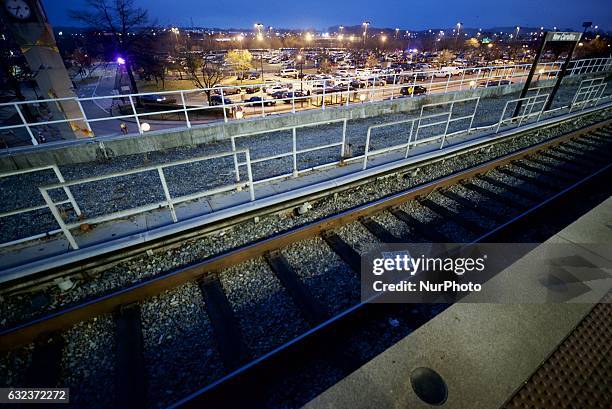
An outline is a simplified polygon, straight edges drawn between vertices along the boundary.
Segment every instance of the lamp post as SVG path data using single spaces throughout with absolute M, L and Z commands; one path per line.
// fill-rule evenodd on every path
M 363 22 L 364 30 L 363 37 L 364 49 L 366 45 L 367 31 L 368 27 L 370 24 L 370 22 L 368 21 L 364 21 L 366 22 Z
M 458 47 L 459 40 L 460 30 L 462 24 L 463 23 L 459 22 L 457 24 L 457 34 L 456 43 L 456 47 Z
M 298 54 L 296 58 L 297 58 L 298 62 L 300 65 L 300 91 L 303 92 L 303 69 L 304 59 L 302 54 Z

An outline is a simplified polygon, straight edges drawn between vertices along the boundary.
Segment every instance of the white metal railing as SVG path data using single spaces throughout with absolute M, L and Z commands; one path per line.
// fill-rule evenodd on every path
M 606 77 L 600 77 L 598 78 L 582 80 L 577 91 L 573 98 L 572 102 L 570 105 L 570 112 L 577 108 L 585 109 L 589 104 L 596 105 L 602 97 L 608 84 L 604 82 Z
M 499 132 L 501 126 L 506 123 L 516 123 L 518 120 L 517 127 L 521 126 L 524 121 L 532 117 L 536 116 L 538 121 L 541 117 L 544 111 L 544 108 L 548 100 L 549 94 L 539 94 L 538 94 L 521 98 L 514 99 L 507 101 L 497 124 L 495 133 Z M 520 110 L 522 110 L 522 114 L 518 111 L 518 115 L 514 115 L 514 110 L 508 118 L 505 117 L 508 109 L 513 103 L 515 108 L 520 105 Z M 537 104 L 540 108 L 534 112 L 532 111 Z
M 292 147 L 290 151 L 260 158 L 252 158 L 250 162 L 253 164 L 267 162 L 287 157 L 292 157 L 292 171 L 288 173 L 283 174 L 261 179 L 254 179 L 253 184 L 259 184 L 289 177 L 297 177 L 302 173 L 335 165 L 341 163 L 345 155 L 346 142 L 347 118 L 341 118 L 333 120 L 314 122 L 310 123 L 278 128 L 271 130 L 259 131 L 233 135 L 230 137 L 232 150 L 236 150 L 236 140 L 240 138 L 276 132 L 291 131 L 292 135 Z M 297 129 L 310 128 L 323 125 L 337 124 L 342 123 L 342 134 L 340 142 L 335 142 L 316 145 L 309 148 L 297 149 Z M 338 160 L 305 169 L 299 169 L 298 164 L 298 155 L 336 147 L 340 148 Z M 238 161 L 237 155 L 234 155 L 234 162 L 236 177 L 236 181 L 240 181 L 240 166 L 247 166 L 247 163 Z
M 139 134 L 147 131 L 142 126 L 143 120 L 159 115 L 178 114 L 183 118 L 176 127 L 192 127 L 195 118 L 189 118 L 192 112 L 221 109 L 225 123 L 236 116 L 237 112 L 242 112 L 242 116 L 255 115 L 265 116 L 270 113 L 294 113 L 299 109 L 325 108 L 331 104 L 343 104 L 373 102 L 377 100 L 398 98 L 403 87 L 421 85 L 427 87 L 427 93 L 446 92 L 496 85 L 502 85 L 501 81 L 518 82 L 528 75 L 530 64 L 506 65 L 459 69 L 456 80 L 450 74 L 441 79 L 441 71 L 435 70 L 386 74 L 377 73 L 304 81 L 279 81 L 249 85 L 212 87 L 213 88 L 88 97 L 82 98 L 66 98 L 12 102 L 0 104 L 0 108 L 13 108 L 21 120 L 20 124 L 0 126 L 0 131 L 24 128 L 28 134 L 32 144 L 39 144 L 31 128 L 66 123 L 85 122 L 89 134 L 93 135 L 92 125 L 107 121 L 135 120 Z M 82 114 L 79 118 L 71 118 L 29 122 L 25 116 L 22 107 L 28 105 L 75 100 Z M 116 101 L 117 99 L 129 102 L 124 107 L 130 111 L 126 114 L 112 115 L 105 117 L 94 117 L 86 115 L 83 103 L 104 100 Z M 178 95 L 181 101 L 171 109 L 160 108 L 150 112 L 138 112 L 139 99 L 148 95 Z M 570 75 L 604 71 L 612 69 L 612 57 L 571 61 Z M 226 103 L 227 95 L 238 88 L 242 99 L 243 91 L 249 87 L 260 89 L 255 93 L 262 98 L 258 101 L 233 101 Z M 562 62 L 540 63 L 537 78 L 544 78 L 556 77 L 560 70 Z M 188 97 L 198 94 L 202 97 L 205 92 L 219 90 L 220 104 L 214 105 L 189 101 Z M 287 96 L 282 98 L 268 98 L 266 89 L 289 83 L 292 88 Z M 297 85 L 312 93 L 308 96 L 295 96 Z M 340 88 L 333 86 L 334 82 L 341 84 Z M 283 103 L 284 108 L 276 105 Z M 253 112 L 246 112 L 251 107 Z
M 165 207 L 169 208 L 175 224 L 178 220 L 175 205 L 184 202 L 198 199 L 203 197 L 235 190 L 240 190 L 244 187 L 248 187 L 251 201 L 255 200 L 255 196 L 251 168 L 249 149 L 242 149 L 177 161 L 98 176 L 44 186 L 39 187 L 42 196 L 64 235 L 73 249 L 79 249 L 78 245 L 70 230 L 85 224 L 96 224 L 135 215 Z M 90 218 L 82 218 L 75 222 L 65 221 L 57 207 L 60 203 L 54 202 L 49 192 L 56 189 L 64 189 L 78 185 L 141 173 L 151 171 L 157 171 L 165 197 L 164 200 Z M 181 165 L 226 157 L 241 154 L 245 154 L 248 178 L 247 182 L 236 183 L 177 197 L 172 197 L 165 176 L 164 169 Z
M 480 97 L 467 98 L 446 102 L 430 104 L 426 104 L 422 106 L 418 122 L 416 128 L 414 140 L 415 143 L 424 143 L 441 139 L 440 149 L 442 149 L 448 135 L 449 126 L 453 123 L 460 121 L 465 121 L 469 120 L 469 125 L 467 129 L 468 134 L 472 129 L 473 121 L 479 105 Z M 453 117 L 455 104 L 459 103 L 468 104 L 475 103 L 471 114 L 461 116 L 457 117 Z M 423 129 L 436 127 L 436 126 L 444 125 L 444 130 L 441 134 L 437 134 L 424 138 L 419 139 L 419 132 Z M 439 107 L 443 109 L 448 106 L 448 109 L 440 113 L 431 114 L 423 117 L 424 109 L 435 109 Z M 438 118 L 444 118 L 441 120 L 435 120 Z M 429 121 L 431 118 L 432 122 Z
M 354 155 L 346 152 L 347 138 L 347 118 L 312 123 L 238 135 L 232 137 L 232 151 L 225 152 L 104 175 L 65 182 L 57 166 L 50 166 L 0 174 L 0 177 L 13 176 L 50 169 L 54 170 L 60 183 L 38 187 L 46 205 L 37 205 L 1 213 L 0 218 L 48 208 L 59 225 L 57 230 L 2 244 L 0 246 L 36 239 L 51 234 L 63 232 L 73 249 L 80 248 L 70 230 L 85 224 L 96 224 L 131 216 L 165 207 L 170 210 L 173 222 L 179 221 L 174 205 L 208 196 L 248 187 L 251 202 L 256 199 L 255 186 L 260 183 L 293 176 L 297 176 L 301 173 L 336 165 L 340 165 L 362 160 L 362 170 L 368 169 L 368 161 L 371 157 L 393 151 L 404 150 L 404 158 L 408 157 L 410 148 L 416 145 L 443 139 L 438 149 L 443 149 L 446 137 L 469 133 L 474 130 L 496 128 L 495 133 L 499 132 L 501 126 L 508 122 L 516 122 L 518 127 L 526 120 L 535 116 L 538 122 L 544 113 L 565 109 L 569 106 L 542 111 L 549 94 L 539 93 L 548 86 L 529 89 L 534 95 L 508 101 L 499 119 L 496 123 L 478 128 L 473 127 L 473 120 L 478 107 L 479 98 L 470 98 L 443 103 L 424 105 L 419 117 L 369 126 L 367 130 L 364 155 Z M 157 170 L 165 199 L 160 201 L 94 217 L 85 218 L 70 189 L 74 186 Z M 164 168 L 230 156 L 234 158 L 235 183 L 200 191 L 190 194 L 172 198 L 164 172 Z M 236 138 L 281 131 L 292 130 L 292 151 L 251 160 L 250 148 L 236 149 Z M 303 150 L 297 149 L 297 129 L 342 122 L 342 142 L 323 143 Z M 265 179 L 254 180 L 252 168 L 252 164 L 289 156 L 293 157 L 293 172 Z M 372 130 L 410 123 L 410 128 L 405 137 L 406 142 L 378 149 L 372 149 Z M 297 162 L 297 154 L 340 146 L 340 160 L 304 169 L 298 169 Z M 431 138 L 417 140 L 417 131 L 421 123 L 432 119 L 445 129 L 444 133 Z M 453 108 L 456 103 L 474 103 L 474 109 L 471 114 L 453 118 Z M 57 206 L 67 203 L 71 204 L 79 220 L 75 221 L 65 221 Z M 522 109 L 517 116 L 506 117 L 509 107 L 517 102 L 522 102 Z M 69 199 L 55 202 L 51 197 L 50 192 L 61 188 Z M 470 121 L 468 125 L 457 131 L 448 133 L 449 124 L 458 121 Z M 424 116 L 426 108 L 436 107 L 444 109 L 443 114 L 437 113 Z M 240 170 L 241 166 L 246 166 L 247 181 L 240 181 Z M 610 99 L 608 95 L 594 102 L 597 104 Z M 245 154 L 245 162 L 240 162 L 238 157 Z M 446 117 L 444 121 L 436 121 L 442 115 Z
M 407 158 L 409 153 L 409 148 L 411 143 L 415 122 L 422 117 L 409 119 L 374 125 L 368 127 L 363 158 L 362 170 L 366 170 L 367 168 L 369 156 L 370 157 L 394 151 L 405 149 L 405 158 Z M 410 129 L 408 133 L 407 142 L 387 147 L 374 150 L 370 150 L 372 130 L 388 127 L 401 125 L 410 123 Z
M 60 183 L 64 183 L 65 180 L 57 165 L 50 165 L 48 166 L 38 167 L 29 169 L 2 173 L 0 173 L 0 178 L 15 176 L 22 176 L 20 175 L 52 170 Z M 0 218 L 18 215 L 48 208 L 47 204 L 42 205 L 37 205 L 14 209 L 0 213 Z M 62 230 L 53 230 L 46 232 L 37 234 L 27 237 L 7 242 L 0 243 L 0 247 L 4 247 L 39 238 L 55 234 Z M 69 187 L 66 186 L 62 188 L 67 198 L 67 199 L 56 203 L 56 205 L 61 205 L 70 203 L 77 216 L 81 216 L 81 210 L 75 200 Z

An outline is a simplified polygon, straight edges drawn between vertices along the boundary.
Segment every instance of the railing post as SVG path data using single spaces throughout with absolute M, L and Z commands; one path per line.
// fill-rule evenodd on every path
M 188 112 L 186 106 L 185 98 L 184 95 L 184 91 L 181 90 L 180 93 L 182 103 L 186 121 L 187 128 L 191 128 L 191 124 L 188 116 Z
M 322 110 L 326 109 L 325 108 L 325 104 L 326 88 L 326 84 L 327 80 L 325 78 L 323 81 L 323 85 L 322 102 Z
M 466 68 L 465 70 L 465 67 L 462 71 L 462 76 L 460 84 L 460 91 L 462 90 L 465 77 Z
M 371 134 L 371 127 L 369 127 L 367 131 L 366 141 L 365 142 L 364 157 L 363 161 L 362 170 L 366 170 L 367 169 L 367 165 L 369 149 Z
M 143 130 L 142 130 L 140 122 L 132 96 L 133 95 L 128 95 L 129 99 L 131 105 L 135 120 L 137 124 L 138 130 L 140 134 L 143 134 Z
M 76 98 L 74 98 L 80 110 L 84 121 L 89 132 L 93 135 L 93 132 L 86 115 L 82 105 L 80 99 L 75 97 Z
M 176 223 L 178 221 L 176 213 L 169 190 L 167 184 L 163 170 L 162 166 L 158 166 L 157 168 L 160 179 L 166 199 L 167 205 L 170 209 L 173 221 Z
M 394 73 L 393 78 L 393 82 L 391 96 L 391 100 L 395 99 L 394 98 L 395 89 L 396 83 L 397 75 L 398 74 Z
M 403 157 L 406 158 L 408 157 L 408 153 L 410 150 L 410 144 L 412 141 L 412 132 L 414 128 L 414 122 L 415 120 L 413 119 L 410 126 L 410 133 L 408 136 L 408 142 L 406 145 L 406 155 Z
M 447 120 L 444 133 L 440 147 L 440 149 L 442 149 L 444 145 L 448 131 L 449 126 L 453 111 L 454 105 L 454 100 L 451 104 L 447 119 Z
M 39 187 L 39 190 L 51 212 L 72 248 L 72 249 L 76 250 L 80 248 L 79 247 L 70 231 L 67 227 L 58 210 L 56 206 L 46 189 Z
M 222 107 L 224 119 L 224 122 L 228 122 L 227 114 L 226 110 L 224 94 L 223 89 L 223 87 L 219 87 L 221 93 Z
M 235 153 L 236 149 L 235 137 L 233 134 L 230 138 L 232 151 L 234 151 L 233 157 L 234 161 L 234 165 L 236 176 L 236 181 L 239 182 L 240 180 L 240 174 L 238 160 L 237 153 Z
M 343 159 L 346 153 L 345 147 L 346 143 L 346 136 L 347 122 L 347 118 L 344 118 L 343 125 L 342 135 L 341 154 L 341 160 Z
M 245 152 L 247 167 L 248 182 L 249 186 L 250 197 L 250 201 L 254 201 L 255 200 L 255 196 L 253 180 L 253 179 L 250 156 L 250 155 L 248 148 Z
M 81 216 L 82 213 L 81 210 L 73 196 L 69 187 L 67 186 L 63 186 L 63 189 L 66 195 L 70 201 L 77 216 Z M 52 168 L 57 177 L 59 182 L 61 183 L 65 183 L 65 180 L 59 169 L 57 165 L 52 165 Z
M 28 133 L 31 138 L 31 141 L 33 145 L 38 145 L 38 142 L 34 136 L 31 130 L 25 117 L 21 111 L 18 104 L 16 103 L 14 104 L 13 104 Z
M 298 176 L 297 157 L 297 134 L 296 127 L 292 127 L 292 147 L 293 169 L 293 177 L 297 177 Z
M 479 104 L 480 97 L 478 97 L 474 110 L 471 117 L 469 126 L 468 131 L 468 135 L 471 131 L 475 115 L 477 111 Z

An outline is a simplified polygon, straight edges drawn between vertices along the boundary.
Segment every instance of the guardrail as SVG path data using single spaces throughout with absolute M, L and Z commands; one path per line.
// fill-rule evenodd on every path
M 29 169 L 10 172 L 0 173 L 0 178 L 15 176 L 19 176 L 32 173 L 52 170 L 60 183 L 64 183 L 65 180 L 59 168 L 55 165 L 50 165 L 48 166 L 38 167 Z M 27 213 L 48 208 L 47 204 L 42 205 L 38 205 L 7 211 L 0 213 L 0 219 L 5 217 L 14 216 L 20 214 Z M 44 237 L 55 234 L 62 231 L 58 229 L 22 238 L 8 242 L 0 243 L 0 247 L 4 247 Z M 56 205 L 61 205 L 70 203 L 77 216 L 81 216 L 81 210 L 75 200 L 69 187 L 65 186 L 63 189 L 67 199 L 56 203 Z
M 181 203 L 220 193 L 248 188 L 250 201 L 256 200 L 256 185 L 275 180 L 298 176 L 303 173 L 332 166 L 339 166 L 355 162 L 362 161 L 361 169 L 366 170 L 371 157 L 398 150 L 405 150 L 403 157 L 408 158 L 411 147 L 421 144 L 441 142 L 437 149 L 442 149 L 449 137 L 469 134 L 476 130 L 495 129 L 493 133 L 497 133 L 508 123 L 520 126 L 531 118 L 540 121 L 544 115 L 562 109 L 569 109 L 570 105 L 546 111 L 542 111 L 550 94 L 541 92 L 549 87 L 537 87 L 529 90 L 535 95 L 507 101 L 499 119 L 484 126 L 473 127 L 473 122 L 479 108 L 479 97 L 460 99 L 444 103 L 423 105 L 418 117 L 369 126 L 367 130 L 363 155 L 352 155 L 346 151 L 348 138 L 347 131 L 348 118 L 317 122 L 231 136 L 231 151 L 209 155 L 152 166 L 137 168 L 131 170 L 66 182 L 56 165 L 1 174 L 0 177 L 14 176 L 51 169 L 55 172 L 60 183 L 39 187 L 45 205 L 32 206 L 0 213 L 0 218 L 42 209 L 48 208 L 58 224 L 59 229 L 18 240 L 0 244 L 0 247 L 63 232 L 73 249 L 80 248 L 70 230 L 85 224 L 95 224 L 127 217 L 161 208 L 169 208 L 174 224 L 179 220 L 174 205 Z M 165 199 L 148 204 L 95 217 L 85 218 L 70 189 L 70 187 L 150 171 L 157 171 Z M 235 174 L 235 183 L 200 191 L 196 193 L 175 197 L 171 196 L 164 172 L 165 168 L 231 156 L 233 160 L 233 170 Z M 236 143 L 237 139 L 281 131 L 291 131 L 292 147 L 290 151 L 252 159 L 250 148 L 237 149 Z M 300 129 L 332 124 L 342 124 L 342 134 L 340 142 L 325 141 L 309 148 L 297 149 L 297 131 Z M 405 142 L 377 149 L 372 149 L 372 136 L 375 129 L 401 125 L 409 123 L 409 131 L 405 133 Z M 293 157 L 291 172 L 257 180 L 254 179 L 252 165 L 278 159 L 284 157 Z M 337 160 L 304 169 L 298 168 L 298 154 L 335 147 L 339 147 Z M 75 221 L 66 221 L 57 207 L 70 202 L 79 220 Z M 582 83 L 573 99 L 575 104 L 579 94 L 593 94 L 586 88 L 601 85 L 602 78 Z M 425 138 L 418 139 L 419 129 L 431 127 L 427 125 L 443 127 L 444 132 Z M 474 104 L 474 108 L 465 115 L 453 117 L 454 107 L 458 104 Z M 63 189 L 68 199 L 56 202 L 50 197 L 50 192 L 57 189 Z M 507 119 L 506 114 L 512 104 L 522 102 L 522 112 Z M 465 126 L 454 132 L 448 132 L 450 123 L 465 121 Z M 247 180 L 241 182 L 240 169 L 246 166 Z M 442 113 L 426 114 L 428 109 L 442 109 Z M 596 100 L 594 104 L 611 99 L 607 96 Z M 246 160 L 241 160 L 242 154 Z M 437 119 L 444 117 L 442 121 Z
M 230 137 L 232 150 L 236 150 L 236 140 L 240 138 L 271 133 L 286 131 L 290 130 L 292 133 L 292 147 L 291 151 L 264 157 L 251 159 L 251 164 L 267 162 L 286 157 L 292 157 L 292 171 L 287 173 L 253 181 L 254 185 L 289 177 L 298 177 L 300 173 L 306 172 L 332 166 L 341 162 L 345 155 L 346 141 L 347 118 L 341 118 L 341 119 L 322 121 L 286 127 L 283 127 L 268 131 L 259 131 L 233 135 Z M 336 124 L 337 123 L 342 123 L 342 134 L 340 142 L 329 143 L 303 149 L 297 149 L 297 129 L 309 128 L 324 125 Z M 304 169 L 299 169 L 298 164 L 298 155 L 319 150 L 333 148 L 340 147 L 339 156 L 339 160 Z M 240 166 L 246 166 L 247 162 L 239 162 L 236 155 L 234 155 L 234 163 L 236 176 L 236 180 L 240 181 L 240 174 L 239 170 Z
M 583 110 L 589 105 L 596 105 L 603 95 L 606 89 L 607 85 L 604 81 L 604 77 L 582 80 L 570 106 L 570 113 L 577 107 Z
M 79 246 L 70 230 L 85 224 L 97 224 L 135 215 L 165 207 L 169 208 L 174 223 L 179 222 L 176 214 L 175 205 L 180 203 L 234 190 L 240 190 L 245 187 L 249 188 L 250 200 L 255 200 L 255 196 L 251 168 L 249 149 L 242 149 L 210 155 L 201 156 L 190 159 L 182 160 L 159 165 L 145 167 L 93 177 L 39 187 L 39 191 L 59 226 L 60 230 L 68 241 L 72 249 L 78 249 Z M 66 189 L 73 186 L 141 173 L 150 171 L 157 171 L 164 194 L 165 200 L 135 207 L 91 218 L 82 218 L 76 222 L 66 222 L 57 208 L 60 203 L 53 201 L 49 192 L 56 189 Z M 230 156 L 240 155 L 245 154 L 248 178 L 247 182 L 236 183 L 173 198 L 170 193 L 164 172 L 166 168 Z
M 530 64 L 506 65 L 459 69 L 457 75 L 444 75 L 438 70 L 384 74 L 376 73 L 357 76 L 304 81 L 296 80 L 290 82 L 293 88 L 282 98 L 268 98 L 266 90 L 275 86 L 282 86 L 290 81 L 279 81 L 249 85 L 225 86 L 210 88 L 77 98 L 67 98 L 12 102 L 0 104 L 0 108 L 13 108 L 21 119 L 21 124 L 5 125 L 0 126 L 0 132 L 24 128 L 32 144 L 36 146 L 39 142 L 31 128 L 67 123 L 71 124 L 81 121 L 85 122 L 88 134 L 93 137 L 92 125 L 107 121 L 134 120 L 139 133 L 144 133 L 150 128 L 150 124 L 143 126 L 145 119 L 160 115 L 175 114 L 182 118 L 177 127 L 191 128 L 196 120 L 189 115 L 200 111 L 221 110 L 225 122 L 251 115 L 265 116 L 271 113 L 294 113 L 299 109 L 326 108 L 330 105 L 348 105 L 352 102 L 359 104 L 400 97 L 415 97 L 417 93 L 401 90 L 411 86 L 413 90 L 416 85 L 425 86 L 427 94 L 502 85 L 519 81 L 528 75 Z M 81 117 L 42 121 L 28 121 L 21 108 L 25 105 L 53 103 L 71 100 L 77 103 L 82 114 Z M 111 114 L 107 117 L 94 117 L 86 114 L 82 103 L 101 101 L 99 100 L 127 101 L 130 113 L 117 115 Z M 572 75 L 612 70 L 612 58 L 573 60 L 568 74 Z M 160 108 L 150 112 L 138 112 L 143 97 L 152 95 L 178 95 L 180 102 L 171 109 Z M 556 77 L 560 70 L 561 62 L 540 63 L 536 79 Z M 226 101 L 228 96 L 238 90 L 241 96 L 248 87 L 258 89 L 257 94 L 262 98 L 257 101 Z M 221 101 L 217 104 L 191 102 L 187 100 L 194 94 L 202 95 L 207 92 L 218 92 Z M 310 95 L 304 97 L 296 89 L 297 85 L 310 91 Z M 276 103 L 283 103 L 286 108 L 279 108 Z M 246 111 L 250 108 L 254 108 L 251 113 Z M 117 121 L 115 129 L 120 129 Z M 332 85 L 336 81 L 340 86 Z

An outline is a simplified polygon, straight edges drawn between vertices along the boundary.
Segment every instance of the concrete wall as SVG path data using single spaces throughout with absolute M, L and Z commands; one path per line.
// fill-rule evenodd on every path
M 85 140 L 69 141 L 37 146 L 13 148 L 0 154 L 0 172 L 54 164 L 61 165 L 94 161 L 106 158 L 168 149 L 172 148 L 202 144 L 224 139 L 231 135 L 257 131 L 272 130 L 283 127 L 347 117 L 352 119 L 372 117 L 385 114 L 418 110 L 425 104 L 447 102 L 452 100 L 479 96 L 484 98 L 501 96 L 520 91 L 524 85 L 520 83 L 502 87 L 480 88 L 472 90 L 442 94 L 436 94 L 415 98 L 402 98 L 380 102 L 329 107 L 324 110 L 314 109 L 293 113 L 271 115 L 265 118 L 256 118 L 199 125 L 195 125 L 189 129 L 152 131 L 142 135 L 136 135 L 100 137 Z M 577 77 L 567 77 L 563 83 L 577 82 Z M 549 80 L 537 85 L 553 82 Z

